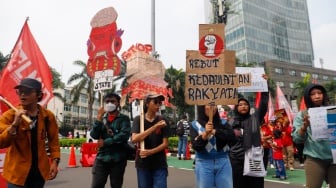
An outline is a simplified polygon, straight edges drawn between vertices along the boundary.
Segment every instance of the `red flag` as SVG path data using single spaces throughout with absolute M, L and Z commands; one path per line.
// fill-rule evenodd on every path
M 269 122 L 269 120 L 273 120 L 274 118 L 274 109 L 271 97 L 271 95 L 269 92 L 268 110 L 264 118 L 266 124 L 267 123 Z
M 258 108 L 259 108 L 261 97 L 261 92 L 257 92 L 255 98 L 256 98 L 255 101 L 255 107 Z
M 276 104 L 276 108 L 277 110 L 281 109 L 285 109 L 285 110 L 290 122 L 290 125 L 292 125 L 293 115 L 292 110 L 283 93 L 279 86 L 277 86 L 277 93 Z
M 300 103 L 300 107 L 299 110 L 301 111 L 306 110 L 306 106 L 305 103 L 304 98 L 303 96 Z
M 14 88 L 22 79 L 27 78 L 32 78 L 40 81 L 42 84 L 43 99 L 39 103 L 44 106 L 48 103 L 49 100 L 53 97 L 52 88 L 52 74 L 47 62 L 33 36 L 30 31 L 28 24 L 26 19 L 24 24 L 19 37 L 16 43 L 12 52 L 11 57 L 7 65 L 2 72 L 0 83 L 0 95 L 7 99 L 11 104 L 15 106 L 20 103 L 19 99 Z
M 1 102 L 0 103 L 0 114 L 1 114 L 8 110 L 8 106 L 5 104 Z

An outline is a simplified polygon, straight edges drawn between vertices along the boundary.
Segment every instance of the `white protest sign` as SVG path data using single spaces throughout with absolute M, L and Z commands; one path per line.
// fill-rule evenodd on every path
M 96 91 L 98 91 L 112 89 L 113 85 L 113 70 L 105 70 L 101 71 L 96 71 L 94 77 L 94 86 L 93 90 Z
M 252 80 L 251 86 L 242 86 L 238 87 L 238 92 L 266 92 L 268 91 L 268 87 L 267 82 L 262 76 L 264 74 L 265 74 L 264 68 L 260 67 L 236 67 L 236 73 L 238 74 L 242 74 L 251 73 L 252 77 L 251 82 Z
M 308 110 L 308 113 L 309 117 L 310 125 L 312 132 L 312 139 L 315 140 L 328 140 L 330 135 L 328 132 L 327 117 L 327 109 L 330 108 L 335 108 L 331 106 L 328 107 L 309 108 Z

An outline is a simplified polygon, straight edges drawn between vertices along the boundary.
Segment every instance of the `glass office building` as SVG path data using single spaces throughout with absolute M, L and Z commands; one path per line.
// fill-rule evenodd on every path
M 302 65 L 313 66 L 314 59 L 313 50 L 307 4 L 307 0 L 221 0 L 228 6 L 233 13 L 228 14 L 227 23 L 225 27 L 225 37 L 226 49 L 235 50 L 237 58 L 242 62 L 263 62 L 267 60 L 277 60 Z M 214 15 L 218 16 L 218 0 L 205 0 L 205 12 L 209 23 L 213 23 Z

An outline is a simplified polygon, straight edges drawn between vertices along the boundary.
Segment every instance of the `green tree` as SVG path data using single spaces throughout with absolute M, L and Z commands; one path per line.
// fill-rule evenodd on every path
M 51 67 L 52 79 L 53 77 L 52 82 L 53 93 L 54 97 L 60 98 L 59 99 L 64 102 L 65 102 L 64 98 L 61 93 L 55 92 L 55 89 L 62 88 L 60 89 L 64 89 L 65 85 L 65 83 L 61 81 L 61 75 L 56 69 L 52 68 Z
M 3 69 L 7 64 L 8 60 L 10 59 L 10 55 L 9 54 L 5 56 L 4 57 L 3 53 L 0 52 L 0 75 L 1 73 L 1 72 Z
M 310 74 L 306 74 L 306 76 L 302 79 L 304 80 L 299 81 L 294 83 L 294 87 L 292 93 L 293 96 L 297 96 L 297 103 L 299 104 L 301 100 L 301 99 L 303 96 L 305 87 L 310 83 L 311 74 L 310 76 Z
M 334 105 L 336 104 L 336 81 L 334 80 L 331 81 L 324 84 L 326 90 L 329 97 L 330 102 L 333 106 Z
M 70 92 L 72 99 L 71 104 L 75 104 L 78 102 L 80 95 L 84 90 L 87 94 L 88 96 L 88 121 L 89 125 L 92 125 L 93 119 L 92 115 L 93 113 L 93 105 L 95 100 L 100 100 L 101 96 L 97 92 L 93 90 L 94 86 L 94 81 L 87 73 L 86 65 L 87 64 L 82 61 L 78 60 L 73 62 L 74 65 L 79 66 L 82 68 L 81 72 L 71 75 L 68 81 L 68 84 L 74 84 L 73 87 Z M 126 62 L 122 61 L 121 61 L 121 70 L 119 75 L 114 77 L 113 82 L 112 89 L 103 91 L 106 92 L 119 92 L 117 89 L 118 84 L 114 84 L 119 80 L 123 81 L 121 83 L 122 86 L 127 84 L 125 79 L 126 71 Z
M 172 109 L 174 116 L 174 120 L 176 123 L 176 113 L 177 113 L 178 116 L 188 113 L 193 119 L 194 115 L 194 111 L 193 106 L 187 105 L 185 102 L 184 94 L 185 88 L 185 72 L 181 69 L 177 70 L 172 65 L 170 68 L 166 69 L 165 73 L 165 77 L 164 80 L 168 83 L 168 87 L 172 89 L 172 91 L 174 98 L 171 98 L 169 102 L 175 106 L 176 107 L 176 112 L 175 111 L 174 109 Z

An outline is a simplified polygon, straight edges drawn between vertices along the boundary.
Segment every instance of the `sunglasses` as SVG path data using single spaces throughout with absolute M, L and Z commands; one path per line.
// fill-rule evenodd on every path
M 26 88 L 19 88 L 21 89 L 17 89 L 16 92 L 18 95 L 22 95 L 22 94 L 26 95 L 30 95 L 31 94 L 35 91 L 34 89 Z
M 152 99 L 153 103 L 157 105 L 157 104 L 162 105 L 162 101 L 158 99 L 153 99 L 153 101 Z

